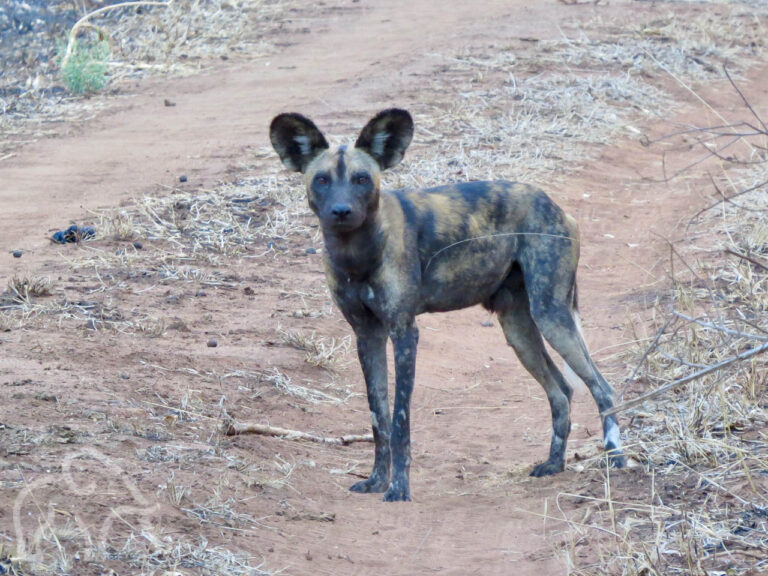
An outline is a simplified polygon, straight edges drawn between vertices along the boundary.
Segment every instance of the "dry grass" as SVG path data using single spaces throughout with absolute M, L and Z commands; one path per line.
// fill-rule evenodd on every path
M 335 338 L 317 337 L 314 332 L 308 335 L 298 330 L 286 330 L 278 328 L 281 340 L 285 343 L 299 350 L 306 352 L 305 361 L 311 365 L 331 370 L 337 369 L 342 365 L 351 347 L 351 336 L 345 336 L 337 342 Z
M 720 77 L 723 64 L 746 67 L 761 54 L 766 45 L 765 26 L 760 17 L 768 14 L 768 10 L 756 6 L 747 8 L 744 2 L 740 5 L 716 12 L 705 13 L 693 18 L 682 18 L 670 12 L 659 17 L 642 23 L 631 23 L 622 27 L 613 27 L 598 20 L 585 26 L 571 37 L 552 43 L 552 63 L 562 62 L 580 69 L 599 69 L 620 67 L 627 75 L 646 79 L 657 77 L 662 72 L 697 83 Z M 599 25 L 604 32 L 599 39 L 592 38 L 594 27 Z
M 421 140 L 431 148 L 429 156 L 409 157 L 408 167 L 397 169 L 385 177 L 395 187 L 436 185 L 451 180 L 503 178 L 545 184 L 579 168 L 598 146 L 619 135 L 639 138 L 641 134 L 635 123 L 667 116 L 673 103 L 662 87 L 674 77 L 686 83 L 702 82 L 721 77 L 723 63 L 745 68 L 755 61 L 765 44 L 765 30 L 755 12 L 734 9 L 726 14 L 709 14 L 690 22 L 673 15 L 640 24 L 621 25 L 596 21 L 566 33 L 561 40 L 536 42 L 536 51 L 516 46 L 466 49 L 453 58 L 434 85 L 435 97 L 417 109 L 416 120 Z
M 95 557 L 107 560 L 118 560 L 139 571 L 137 574 L 149 576 L 157 574 L 175 574 L 181 572 L 191 571 L 209 576 L 271 576 L 272 572 L 263 569 L 263 562 L 246 553 L 235 553 L 221 546 L 211 546 L 205 538 L 201 537 L 196 539 L 180 535 L 171 536 L 165 535 L 161 536 L 146 531 L 129 537 L 121 546 L 104 546 L 98 549 Z
M 280 392 L 303 400 L 311 404 L 321 404 L 325 403 L 338 404 L 345 402 L 351 397 L 351 394 L 346 394 L 343 398 L 317 389 L 313 387 L 300 385 L 293 382 L 290 376 L 282 372 L 277 368 L 271 368 L 255 375 L 257 383 L 266 383 L 272 385 Z
M 289 185 L 287 177 L 282 175 L 246 179 L 231 183 L 224 183 L 217 190 L 171 191 L 169 195 L 143 197 L 131 207 L 118 210 L 108 210 L 98 214 L 100 236 L 119 240 L 133 240 L 137 239 L 162 242 L 164 247 L 163 262 L 175 264 L 194 262 L 220 265 L 222 258 L 263 256 L 276 250 L 276 243 L 300 234 L 309 235 L 312 230 L 304 222 L 308 209 L 302 192 Z M 115 264 L 122 266 L 132 266 L 131 258 L 140 258 L 144 253 L 129 249 L 115 254 L 94 255 L 94 261 L 80 260 L 75 265 L 99 267 L 99 257 L 108 258 Z M 178 275 L 171 271 L 165 274 L 170 278 Z M 158 254 L 151 254 L 148 258 L 155 261 Z
M 0 312 L 4 313 L 3 326 L 11 327 L 16 319 L 25 322 L 42 317 L 54 318 L 59 322 L 72 321 L 93 330 L 108 329 L 126 333 L 138 333 L 153 337 L 161 337 L 167 328 L 165 319 L 150 314 L 122 311 L 110 293 L 130 289 L 139 291 L 150 282 L 167 285 L 179 282 L 196 284 L 202 287 L 236 288 L 238 284 L 230 269 L 219 269 L 240 258 L 276 257 L 287 249 L 289 240 L 304 237 L 309 245 L 313 243 L 316 231 L 307 221 L 309 211 L 302 191 L 288 184 L 285 176 L 269 176 L 225 184 L 215 191 L 182 192 L 177 190 L 166 196 L 145 196 L 127 208 L 105 210 L 95 215 L 99 239 L 117 242 L 141 242 L 141 249 L 130 243 L 115 249 L 114 244 L 103 245 L 92 243 L 83 246 L 72 256 L 67 257 L 72 271 L 94 283 L 88 301 L 42 298 L 51 295 L 51 281 L 44 278 L 16 277 L 11 280 L 5 293 L 0 296 Z M 331 369 L 348 342 L 321 341 L 306 361 Z M 320 312 L 307 312 L 303 309 L 296 314 L 317 317 Z
M 8 283 L 8 293 L 11 300 L 20 304 L 30 302 L 32 298 L 50 296 L 51 294 L 51 280 L 47 277 L 43 277 L 13 276 Z
M 274 50 L 273 44 L 266 39 L 281 23 L 287 10 L 295 6 L 291 2 L 259 0 L 177 0 L 168 6 L 152 6 L 138 10 L 130 8 L 109 16 L 104 25 L 113 48 L 114 70 L 117 75 L 135 74 L 143 71 L 183 73 L 193 73 L 208 65 L 215 59 L 254 58 L 265 56 Z

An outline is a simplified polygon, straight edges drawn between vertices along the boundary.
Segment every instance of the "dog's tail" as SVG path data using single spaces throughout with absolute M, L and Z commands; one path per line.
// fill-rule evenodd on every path
M 574 279 L 571 306 L 571 312 L 578 332 L 586 347 L 586 343 L 578 308 L 578 302 L 577 285 Z M 575 372 L 567 362 L 563 362 L 563 376 L 571 387 L 585 389 L 586 387 L 583 381 Z

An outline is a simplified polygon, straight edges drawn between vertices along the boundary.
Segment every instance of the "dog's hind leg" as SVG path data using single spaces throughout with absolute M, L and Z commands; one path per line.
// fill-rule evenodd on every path
M 532 476 L 543 476 L 558 473 L 564 469 L 566 444 L 570 430 L 570 409 L 571 389 L 545 349 L 541 335 L 530 314 L 528 299 L 523 285 L 521 271 L 517 269 L 512 272 L 502 288 L 491 299 L 490 305 L 497 313 L 508 343 L 515 351 L 522 364 L 541 385 L 547 394 L 551 410 L 553 430 L 549 457 L 546 461 L 536 465 L 531 473 Z
M 349 489 L 355 492 L 368 493 L 385 492 L 389 486 L 391 461 L 390 441 L 391 437 L 391 424 L 387 394 L 387 371 L 386 348 L 388 333 L 382 325 L 368 324 L 357 328 L 357 344 L 358 354 L 365 380 L 375 446 L 375 457 L 373 470 L 369 478 L 353 485 Z
M 588 387 L 597 405 L 601 415 L 614 406 L 614 391 L 596 367 L 589 354 L 574 317 L 573 302 L 573 294 L 574 286 L 573 273 L 566 274 L 563 267 L 553 262 L 551 281 L 543 281 L 541 277 L 547 271 L 540 266 L 536 272 L 539 282 L 526 282 L 532 317 L 543 336 L 576 374 Z M 617 468 L 624 467 L 626 462 L 622 452 L 618 420 L 615 415 L 602 416 L 604 447 L 607 453 L 609 464 Z

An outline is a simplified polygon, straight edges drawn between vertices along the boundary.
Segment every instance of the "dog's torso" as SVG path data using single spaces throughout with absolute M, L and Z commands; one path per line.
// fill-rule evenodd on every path
M 487 302 L 509 275 L 511 269 L 521 258 L 533 261 L 540 267 L 555 265 L 549 258 L 541 238 L 571 243 L 574 259 L 578 259 L 578 231 L 575 223 L 544 193 L 535 187 L 507 181 L 461 183 L 420 190 L 406 189 L 381 193 L 379 209 L 373 216 L 376 220 L 360 234 L 371 235 L 365 242 L 359 236 L 336 244 L 326 252 L 329 284 L 343 313 L 357 316 L 371 313 L 390 327 L 421 313 L 449 311 Z

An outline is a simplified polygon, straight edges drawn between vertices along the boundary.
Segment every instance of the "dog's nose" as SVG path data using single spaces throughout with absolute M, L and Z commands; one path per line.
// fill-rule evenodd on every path
M 332 214 L 340 220 L 344 220 L 348 216 L 351 214 L 351 209 L 349 205 L 345 204 L 334 204 L 331 209 Z

